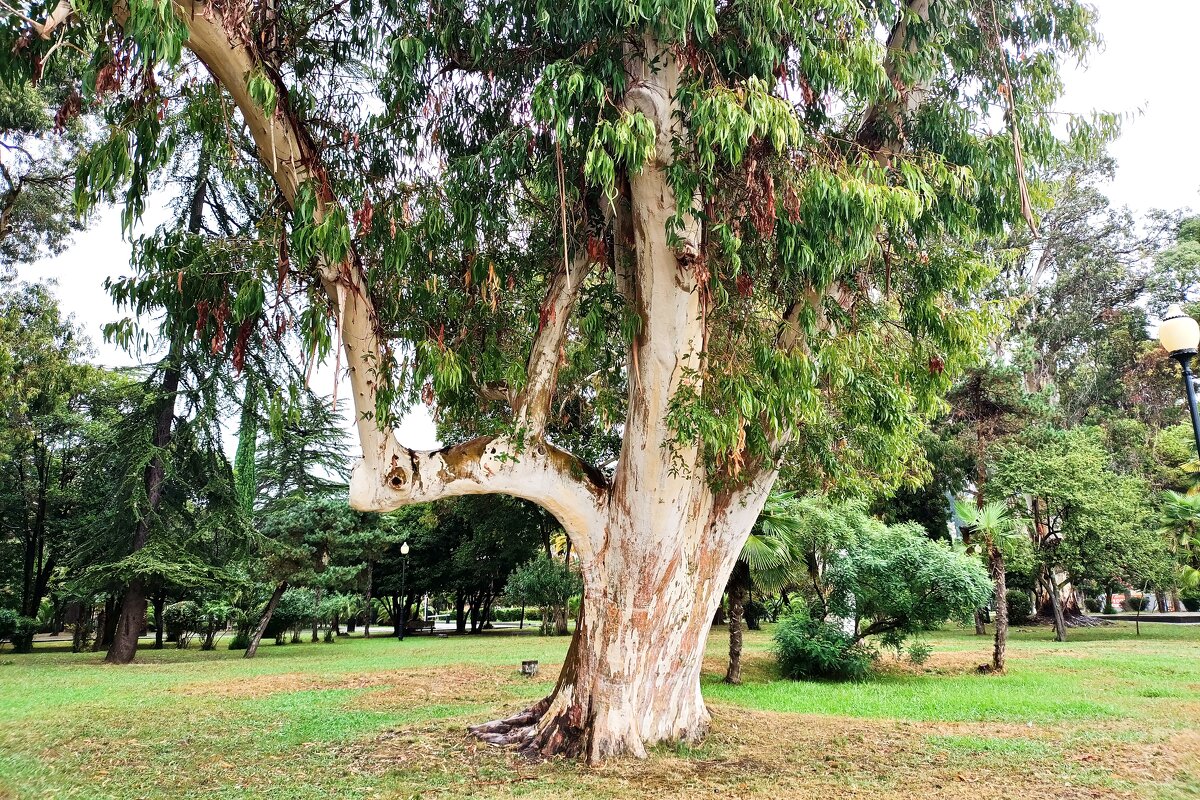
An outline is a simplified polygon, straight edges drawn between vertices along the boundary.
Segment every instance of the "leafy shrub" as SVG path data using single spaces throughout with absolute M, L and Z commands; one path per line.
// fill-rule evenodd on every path
M 1085 606 L 1088 612 L 1099 613 L 1102 611 L 1104 605 L 1101 599 L 1091 596 L 1085 597 Z
M 211 601 L 203 604 L 200 608 L 197 631 L 202 634 L 202 649 L 211 650 L 215 648 L 215 643 L 222 632 L 226 630 L 234 613 L 234 609 L 229 604 L 219 601 Z
M 266 635 L 274 637 L 277 644 L 285 644 L 287 631 L 292 630 L 292 641 L 299 641 L 299 629 L 313 619 L 318 612 L 315 594 L 310 588 L 291 588 L 283 593 L 267 628 Z
M 1126 610 L 1137 612 L 1145 611 L 1149 604 L 1148 599 L 1143 596 L 1131 596 L 1126 598 L 1125 605 Z
M 551 613 L 543 613 L 542 633 L 547 636 L 555 633 L 553 619 L 557 611 L 560 621 L 568 608 L 571 598 L 582 591 L 582 579 L 579 573 L 560 561 L 542 554 L 515 568 L 509 577 L 503 594 L 511 600 L 517 599 L 542 606 L 543 610 L 550 609 Z
M 887 526 L 873 522 L 845 548 L 827 555 L 828 606 L 830 616 L 858 620 L 858 638 L 878 635 L 881 645 L 901 653 L 907 637 L 936 629 L 951 619 L 968 620 L 992 595 L 993 587 L 987 572 L 977 560 L 929 538 L 922 527 L 909 523 Z
M 1115 607 L 1110 603 L 1105 605 L 1102 613 L 1108 615 L 1112 615 L 1118 613 Z
M 1008 590 L 1005 596 L 1009 622 L 1010 625 L 1023 625 L 1029 623 L 1033 618 L 1031 598 L 1027 592 L 1019 590 Z
M 0 608 L 0 644 L 10 642 L 16 652 L 28 652 L 32 650 L 32 640 L 37 628 L 37 623 L 35 619 L 21 615 L 14 610 Z
M 203 621 L 203 616 L 200 606 L 192 601 L 182 601 L 167 606 L 163 611 L 163 620 L 169 634 L 179 649 L 186 649 L 192 636 L 202 629 Z
M 792 680 L 818 679 L 862 680 L 870 674 L 876 658 L 875 652 L 832 623 L 812 618 L 805 609 L 784 617 L 774 630 L 775 650 L 781 673 Z
M 918 665 L 922 665 L 928 660 L 932 653 L 932 647 L 926 642 L 918 640 L 913 640 L 908 644 L 907 651 L 907 656 L 912 663 Z
M 528 609 L 518 608 L 492 608 L 490 616 L 491 620 L 498 622 L 520 622 L 524 610 L 528 618 L 530 615 Z M 539 617 L 541 612 L 538 612 Z
M 758 601 L 752 600 L 744 603 L 744 620 L 747 628 L 751 630 L 760 630 L 762 621 L 765 615 L 764 608 Z
M 1180 594 L 1180 600 L 1185 609 L 1191 612 L 1200 611 L 1200 588 L 1189 588 L 1184 590 Z

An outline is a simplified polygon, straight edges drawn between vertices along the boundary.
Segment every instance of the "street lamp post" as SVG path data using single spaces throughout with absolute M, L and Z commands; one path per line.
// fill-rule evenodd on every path
M 400 641 L 404 640 L 407 621 L 407 613 L 406 576 L 408 556 L 410 549 L 406 540 L 402 545 L 400 550 L 402 557 L 402 568 L 400 590 L 400 600 L 401 604 L 400 615 L 400 623 L 398 637 Z
M 1170 355 L 1180 363 L 1191 417 L 1198 457 L 1200 457 L 1200 415 L 1198 411 L 1194 376 L 1190 368 L 1190 362 L 1195 357 L 1200 346 L 1200 324 L 1184 312 L 1179 305 L 1172 305 L 1167 311 L 1160 324 L 1158 335 L 1160 342 Z

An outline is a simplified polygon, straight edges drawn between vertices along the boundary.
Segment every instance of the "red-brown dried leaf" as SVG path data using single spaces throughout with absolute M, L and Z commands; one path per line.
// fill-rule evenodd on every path
M 197 316 L 196 327 L 196 336 L 202 335 L 202 334 L 207 325 L 209 314 L 209 302 L 206 300 L 199 300 L 196 305 Z
M 253 328 L 253 324 L 251 320 L 246 320 L 239 327 L 238 333 L 233 352 L 232 361 L 235 370 L 239 375 L 244 368 L 245 354 L 247 343 Z
M 95 84 L 95 91 L 98 97 L 102 97 L 110 93 L 117 91 L 120 87 L 120 77 L 119 77 L 116 63 L 110 61 L 102 66 L 96 73 Z
M 82 109 L 82 99 L 77 91 L 72 90 L 71 94 L 67 97 L 56 113 L 54 121 L 55 131 L 62 132 L 72 120 L 80 114 Z

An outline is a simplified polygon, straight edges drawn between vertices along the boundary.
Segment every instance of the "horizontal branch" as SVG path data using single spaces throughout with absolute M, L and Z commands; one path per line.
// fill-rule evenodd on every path
M 609 490 L 603 474 L 568 452 L 543 441 L 533 441 L 521 446 L 509 438 L 484 436 L 441 450 L 417 451 L 395 445 L 389 457 L 379 466 L 363 460 L 354 470 L 350 488 L 350 504 L 361 511 L 389 511 L 405 506 L 465 495 L 506 494 L 534 502 L 551 512 L 571 537 L 582 558 L 594 552 L 592 539 L 603 531 Z

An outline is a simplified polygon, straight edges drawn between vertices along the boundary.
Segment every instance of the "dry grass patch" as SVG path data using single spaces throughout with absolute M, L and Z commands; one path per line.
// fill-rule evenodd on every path
M 1015 798 L 1108 798 L 1151 797 L 1164 784 L 1195 769 L 1200 752 L 1200 734 L 1176 738 L 1170 745 L 1079 739 L 1075 726 L 886 721 L 751 711 L 724 705 L 713 707 L 714 727 L 702 747 L 659 750 L 646 760 L 618 759 L 593 768 L 560 759 L 535 764 L 505 749 L 487 747 L 465 736 L 462 725 L 441 722 L 399 728 L 341 749 L 340 754 L 354 771 L 381 779 L 381 797 L 647 797 L 670 800 L 714 795 L 733 798 L 896 798 L 965 798 L 984 800 Z

